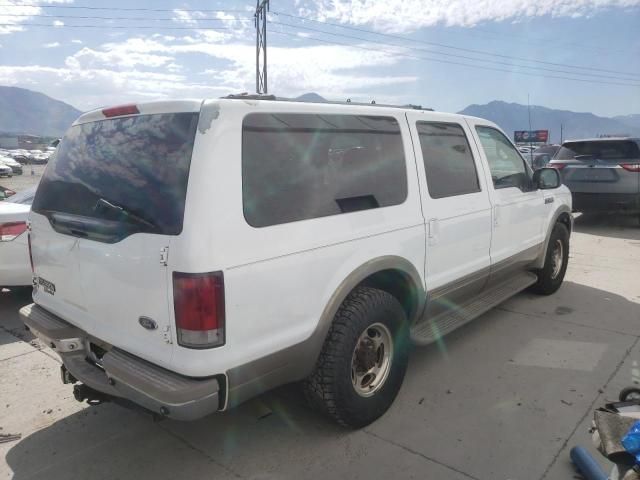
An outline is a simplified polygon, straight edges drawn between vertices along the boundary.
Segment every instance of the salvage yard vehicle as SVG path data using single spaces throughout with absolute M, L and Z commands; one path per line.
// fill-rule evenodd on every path
M 12 177 L 13 175 L 13 171 L 11 167 L 0 160 L 0 177 L 4 176 L 7 177 Z
M 574 210 L 582 212 L 625 212 L 638 215 L 640 220 L 640 138 L 601 138 L 566 141 L 562 146 L 548 165 L 559 170 L 564 183 L 572 193 Z
M 79 399 L 130 401 L 161 416 L 187 421 L 228 409 L 260 393 L 286 383 L 301 381 L 310 404 L 342 425 L 362 428 L 389 409 L 403 382 L 411 344 L 428 345 L 526 288 L 552 295 L 562 283 L 567 266 L 572 225 L 570 192 L 561 184 L 557 169 L 541 169 L 533 173 L 514 145 L 493 123 L 477 118 L 406 107 L 277 101 L 270 97 L 244 95 L 204 101 L 167 101 L 107 108 L 83 114 L 64 136 L 38 187 L 30 220 L 30 249 L 34 271 L 34 303 L 20 310 L 25 325 L 63 358 L 62 377 Z
M 13 202 L 14 197 L 21 194 L 17 194 L 4 201 L 0 202 L 0 291 L 4 287 L 14 288 L 32 285 L 32 274 L 30 266 L 27 230 L 27 222 L 30 209 L 29 205 Z

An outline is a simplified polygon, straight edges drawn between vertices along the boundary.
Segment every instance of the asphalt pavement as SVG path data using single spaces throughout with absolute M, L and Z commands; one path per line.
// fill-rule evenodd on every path
M 229 412 L 194 422 L 154 421 L 150 416 L 111 404 L 89 407 L 74 401 L 70 387 L 60 382 L 58 358 L 23 329 L 16 310 L 30 301 L 28 293 L 0 292 L 0 434 L 20 434 L 20 439 L 0 444 L 0 478 L 29 479 L 220 479 L 235 478 L 258 479 L 402 479 L 563 480 L 576 478 L 569 461 L 569 449 L 577 443 L 592 449 L 588 430 L 594 409 L 617 396 L 619 389 L 640 382 L 640 228 L 635 218 L 598 216 L 577 218 L 567 276 L 562 288 L 551 297 L 522 293 L 445 338 L 444 343 L 415 350 L 401 392 L 387 415 L 363 430 L 351 431 L 335 426 L 307 409 L 297 386 L 287 386 L 261 396 Z

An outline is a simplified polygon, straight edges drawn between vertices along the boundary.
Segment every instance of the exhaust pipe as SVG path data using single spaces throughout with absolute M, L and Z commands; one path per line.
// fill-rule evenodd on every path
M 99 405 L 105 402 L 110 401 L 110 396 L 103 393 L 95 390 L 91 388 L 84 384 L 78 384 L 73 386 L 73 393 L 74 397 L 77 401 L 82 402 L 86 401 L 89 405 Z

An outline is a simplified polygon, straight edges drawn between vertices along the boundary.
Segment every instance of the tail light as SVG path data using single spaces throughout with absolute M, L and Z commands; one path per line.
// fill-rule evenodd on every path
M 136 105 L 132 104 L 130 105 L 125 105 L 108 108 L 102 110 L 103 115 L 108 118 L 127 115 L 131 115 L 140 114 L 139 110 Z
M 547 166 L 551 168 L 554 168 L 558 170 L 561 170 L 566 167 L 567 164 L 565 163 L 549 163 Z
M 640 163 L 627 163 L 625 164 L 620 164 L 621 167 L 626 170 L 632 172 L 640 172 Z
M 173 272 L 174 308 L 178 342 L 181 346 L 198 349 L 215 347 L 223 345 L 225 341 L 225 317 L 224 280 L 222 272 L 214 272 L 197 274 Z
M 6 242 L 11 241 L 23 233 L 27 230 L 27 222 L 10 222 L 8 223 L 0 223 L 0 242 Z

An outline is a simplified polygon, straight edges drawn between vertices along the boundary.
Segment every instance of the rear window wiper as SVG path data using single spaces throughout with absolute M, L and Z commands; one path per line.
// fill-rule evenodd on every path
M 154 222 L 144 218 L 139 214 L 132 211 L 124 207 L 103 198 L 99 198 L 94 207 L 94 212 L 99 213 L 102 211 L 110 211 L 124 215 L 128 219 L 135 221 L 136 223 L 144 225 L 150 228 L 154 231 L 159 231 L 160 227 Z

